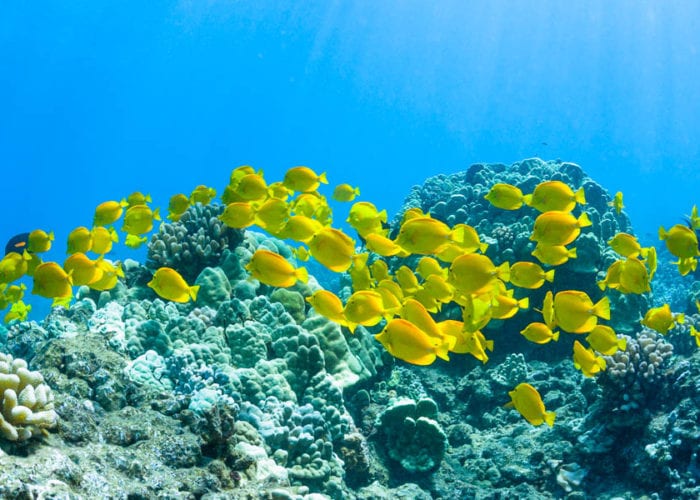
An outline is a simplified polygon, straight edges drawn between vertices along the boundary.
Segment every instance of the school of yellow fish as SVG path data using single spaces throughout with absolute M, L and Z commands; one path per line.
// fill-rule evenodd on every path
M 404 212 L 396 238 L 390 238 L 386 212 L 367 201 L 355 201 L 360 189 L 343 183 L 333 188 L 332 200 L 351 203 L 347 222 L 361 238 L 361 245 L 340 229 L 332 227 L 333 211 L 319 189 L 328 182 L 326 175 L 303 166 L 290 168 L 281 181 L 268 183 L 261 172 L 246 165 L 234 169 L 219 199 L 226 206 L 219 218 L 228 227 L 240 229 L 256 226 L 275 237 L 294 242 L 294 258 L 303 262 L 312 257 L 331 271 L 349 273 L 354 291 L 345 304 L 331 291 L 320 290 L 305 299 L 317 313 L 354 332 L 358 324 L 369 327 L 384 323 L 376 338 L 392 356 L 416 365 L 430 365 L 438 358 L 449 361 L 450 353 L 471 355 L 485 364 L 495 344 L 480 331 L 492 320 L 512 318 L 518 311 L 532 307 L 527 296 L 516 298 L 555 280 L 555 268 L 576 256 L 575 240 L 592 222 L 582 207 L 586 202 L 583 187 L 575 192 L 561 181 L 544 181 L 527 194 L 511 184 L 496 183 L 484 198 L 498 209 L 517 210 L 526 205 L 539 211 L 529 238 L 537 244 L 532 254 L 539 262 L 494 263 L 485 253 L 487 247 L 473 227 L 462 223 L 451 227 L 417 208 Z M 54 233 L 38 230 L 31 232 L 25 249 L 8 253 L 0 262 L 0 309 L 9 309 L 4 321 L 25 320 L 31 308 L 22 301 L 26 286 L 12 283 L 27 275 L 32 278 L 32 293 L 53 300 L 54 305 L 69 305 L 75 285 L 103 291 L 113 288 L 124 275 L 120 264 L 106 258 L 123 233 L 125 245 L 133 249 L 143 245 L 161 217 L 149 196 L 136 191 L 121 201 L 110 200 L 96 206 L 92 227 L 79 226 L 69 233 L 65 262 L 43 262 L 39 255 L 51 249 Z M 574 366 L 586 376 L 593 376 L 606 368 L 604 357 L 626 347 L 624 339 L 598 320 L 610 320 L 610 304 L 606 295 L 594 303 L 584 291 L 566 290 L 555 293 L 548 291 L 539 309 L 543 321 L 532 322 L 520 332 L 530 342 L 541 344 L 559 340 L 560 331 L 584 335 L 587 346 L 575 340 L 572 355 Z M 625 294 L 649 293 L 657 264 L 655 247 L 642 248 L 634 235 L 619 233 L 607 243 L 621 257 L 608 268 L 605 278 L 598 283 L 602 292 L 609 288 Z M 246 266 L 251 278 L 273 287 L 289 287 L 308 280 L 308 272 L 276 253 L 259 248 Z M 700 228 L 697 208 L 693 206 L 689 227 L 680 224 L 658 232 L 683 275 L 695 270 L 700 253 L 695 230 Z M 176 270 L 166 267 L 157 270 L 148 285 L 162 299 L 184 303 L 197 298 L 198 286 L 189 285 Z M 546 412 L 537 389 L 523 383 L 510 392 L 511 403 L 531 424 L 554 423 L 554 412 Z M 210 204 L 218 194 L 214 188 L 199 185 L 188 195 L 180 193 L 169 198 L 167 219 L 177 222 L 191 204 Z M 685 319 L 666 305 L 648 310 L 641 323 L 663 334 Z M 462 320 L 435 321 L 433 314 L 452 301 L 462 310 Z M 392 275 L 384 257 L 406 257 L 421 256 L 415 269 L 403 264 Z M 621 192 L 608 204 L 619 213 L 623 208 Z M 691 332 L 700 347 L 700 334 L 692 327 Z

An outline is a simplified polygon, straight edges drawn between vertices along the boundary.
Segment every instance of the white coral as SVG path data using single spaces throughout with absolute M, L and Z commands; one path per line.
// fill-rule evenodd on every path
M 43 376 L 38 372 L 28 370 L 26 361 L 22 359 L 13 359 L 12 355 L 0 353 L 0 433 L 6 439 L 13 441 L 24 441 L 34 436 L 41 435 L 56 424 L 57 416 L 53 408 L 53 395 L 48 385 L 44 383 Z

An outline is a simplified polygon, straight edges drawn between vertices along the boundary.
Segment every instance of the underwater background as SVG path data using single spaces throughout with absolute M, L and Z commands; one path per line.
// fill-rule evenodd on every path
M 70 306 L 51 309 L 52 299 L 32 295 L 33 277 L 23 276 L 28 317 L 0 326 L 0 389 L 33 387 L 14 403 L 5 391 L 3 413 L 21 433 L 5 430 L 0 441 L 0 498 L 699 498 L 700 368 L 695 326 L 700 327 L 698 273 L 679 271 L 678 257 L 658 236 L 659 226 L 692 225 L 691 208 L 698 203 L 700 140 L 700 37 L 693 23 L 700 15 L 697 2 L 364 2 L 82 2 L 14 3 L 0 6 L 0 154 L 5 210 L 0 225 L 2 239 L 41 228 L 55 236 L 42 260 L 64 262 L 68 234 L 78 226 L 91 227 L 97 205 L 142 191 L 162 213 L 140 249 L 125 248 L 121 221 L 114 225 L 121 239 L 105 257 L 124 266 L 116 287 L 102 291 L 76 286 Z M 592 222 L 575 241 L 579 256 L 557 267 L 554 280 L 533 291 L 515 290 L 520 305 L 512 318 L 491 320 L 481 331 L 495 344 L 487 362 L 464 351 L 421 367 L 393 356 L 375 337 L 390 320 L 349 330 L 318 314 L 306 300 L 323 286 L 347 302 L 359 286 L 350 273 L 330 271 L 313 256 L 306 264 L 291 253 L 298 244 L 257 227 L 233 229 L 219 219 L 233 169 L 248 164 L 268 182 L 282 181 L 293 166 L 306 165 L 329 179 L 319 187 L 333 213 L 333 222 L 364 252 L 357 228 L 345 221 L 351 204 L 330 199 L 338 183 L 360 187 L 358 198 L 388 212 L 382 227 L 396 238 L 408 209 L 417 208 L 452 227 L 468 223 L 489 246 L 483 253 L 497 265 L 532 260 L 535 209 L 502 210 L 483 198 L 497 182 L 531 193 L 540 182 L 558 179 L 587 197 L 574 214 L 587 213 Z M 573 365 L 572 344 L 583 336 L 562 332 L 559 341 L 536 345 L 518 333 L 540 318 L 545 293 L 574 289 L 611 302 L 609 322 L 626 348 L 604 357 L 607 369 L 588 377 Z M 635 234 L 643 247 L 655 246 L 659 262 L 649 290 L 633 293 L 597 286 L 620 256 L 607 243 L 618 233 Z M 250 279 L 249 261 L 260 248 L 279 253 L 312 275 L 308 282 L 280 288 Z M 507 404 L 515 387 L 524 381 L 536 386 L 548 411 L 556 412 L 554 426 L 534 425 Z M 165 299 L 146 285 L 158 268 L 168 266 L 200 289 L 197 300 L 182 304 Z M 179 221 L 167 218 L 170 196 L 191 193 L 199 184 L 216 189 L 216 199 L 191 206 Z M 673 328 L 663 333 L 640 322 L 648 310 L 666 304 L 673 310 Z M 404 264 L 415 270 L 419 259 L 371 254 L 370 261 L 386 260 L 392 275 Z M 453 302 L 431 314 L 437 322 L 464 318 Z M 616 211 L 613 196 L 624 193 L 624 209 Z M 31 407 L 30 417 L 11 407 Z

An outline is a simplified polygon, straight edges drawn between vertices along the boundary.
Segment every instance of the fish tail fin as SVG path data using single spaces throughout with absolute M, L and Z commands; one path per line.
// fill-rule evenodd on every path
M 153 212 L 153 219 L 156 220 L 160 221 L 161 220 L 160 213 L 160 207 L 156 207 L 156 208 Z
M 554 331 L 552 335 L 552 340 L 554 341 L 558 341 L 560 334 L 561 333 L 557 330 L 558 331 Z
M 486 243 L 481 242 L 479 246 L 479 251 L 480 249 L 481 253 L 485 253 L 489 245 Z
M 627 343 L 627 339 L 624 337 L 618 339 L 617 344 L 619 350 L 624 351 L 626 350 Z
M 578 224 L 580 228 L 581 228 L 593 225 L 587 213 L 585 211 L 581 213 L 581 214 L 577 220 Z
M 525 205 L 530 206 L 531 206 L 532 200 L 532 194 L 526 194 L 524 195 L 522 200 Z
M 148 194 L 145 196 L 145 200 L 147 203 L 151 203 L 152 202 L 152 198 L 151 198 L 150 194 Z
M 608 297 L 604 296 L 601 300 L 594 304 L 593 311 L 595 315 L 603 319 L 610 320 L 610 301 Z
M 576 247 L 574 247 L 570 249 L 569 250 L 567 253 L 568 257 L 571 258 L 577 258 L 577 251 Z
M 200 288 L 200 285 L 194 285 L 190 287 L 189 288 L 188 292 L 193 301 L 197 301 L 197 295 Z
M 463 244 L 465 239 L 465 226 L 462 224 L 458 224 L 450 231 L 449 238 L 452 241 L 459 244 Z
M 585 194 L 584 191 L 583 187 L 580 187 L 574 194 L 574 198 L 577 203 L 582 205 L 586 204 Z
M 551 427 L 553 426 L 556 417 L 556 413 L 552 411 L 547 411 L 549 412 L 545 412 L 544 420 L 547 425 Z
M 599 367 L 600 367 L 601 371 L 603 371 L 607 368 L 607 364 L 605 360 L 602 356 L 598 356 L 596 359 L 596 362 Z
M 55 235 L 53 231 L 50 231 L 48 235 L 49 242 L 50 241 L 54 241 L 55 237 Z
M 360 190 L 359 186 L 353 189 L 353 191 L 355 195 L 356 196 L 360 196 Z
M 526 309 L 529 308 L 529 297 L 524 297 L 526 298 L 521 299 L 516 303 L 518 303 L 518 307 L 522 309 Z
M 544 279 L 549 282 L 553 282 L 554 279 L 555 269 L 552 269 L 544 273 Z
M 378 213 L 378 215 L 379 219 L 383 222 L 386 222 L 388 217 L 386 209 L 384 209 Z
M 488 340 L 484 342 L 484 348 L 487 350 L 491 352 L 493 352 L 494 346 L 494 341 L 492 340 Z
M 444 340 L 440 344 L 436 346 L 436 350 L 435 353 L 439 358 L 449 362 L 450 361 L 449 357 L 449 353 L 450 345 L 453 347 L 456 340 L 455 337 L 449 337 L 449 336 L 444 338 Z
M 660 226 L 658 232 L 658 236 L 660 240 L 664 240 L 667 238 L 668 234 L 666 230 L 665 230 L 663 226 Z
M 603 291 L 607 288 L 607 282 L 604 278 L 604 280 L 598 281 L 597 284 L 600 290 Z
M 326 177 L 326 172 L 324 172 L 320 174 L 318 179 L 320 183 L 324 184 L 328 184 L 327 175 Z
M 505 282 L 509 282 L 510 280 L 510 264 L 507 260 L 497 267 L 497 272 L 498 276 L 501 280 Z
M 680 324 L 684 324 L 685 322 L 685 315 L 684 313 L 680 313 L 676 315 L 675 320 Z
M 308 272 L 306 268 L 304 267 L 300 267 L 296 269 L 295 274 L 298 280 L 299 280 L 303 283 L 307 283 L 309 278 Z

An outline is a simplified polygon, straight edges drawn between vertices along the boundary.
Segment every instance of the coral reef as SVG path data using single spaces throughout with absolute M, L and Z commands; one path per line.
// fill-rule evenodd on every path
M 570 360 L 573 335 L 563 335 L 557 343 L 542 345 L 527 342 L 518 330 L 536 319 L 545 289 L 532 291 L 530 307 L 507 321 L 493 321 L 482 331 L 496 346 L 487 363 L 455 353 L 429 367 L 409 365 L 390 356 L 373 337 L 383 326 L 357 327 L 354 334 L 316 313 L 305 299 L 321 288 L 316 277 L 282 290 L 251 279 L 245 267 L 257 249 L 267 249 L 294 260 L 292 249 L 283 241 L 249 230 L 227 229 L 218 218 L 222 206 L 196 204 L 178 222 L 163 223 L 149 243 L 147 264 L 124 262 L 125 276 L 113 290 L 98 292 L 83 286 L 70 308 L 57 307 L 40 323 L 23 320 L 0 332 L 0 376 L 18 383 L 4 390 L 3 423 L 16 431 L 2 434 L 21 443 L 0 440 L 0 497 L 151 498 L 427 499 L 432 498 L 697 498 L 700 493 L 699 447 L 700 358 L 688 328 L 700 326 L 689 281 L 660 266 L 651 294 L 629 296 L 607 289 L 613 308 L 611 325 L 627 339 L 627 349 L 606 357 L 608 369 L 595 378 L 583 377 Z M 537 212 L 525 206 L 516 212 L 495 209 L 483 197 L 495 182 L 510 183 L 529 193 L 542 180 L 559 179 L 576 188 L 584 186 L 588 203 L 583 208 L 595 224 L 576 240 L 578 257 L 557 268 L 556 288 L 584 290 L 595 299 L 603 295 L 596 283 L 617 257 L 606 242 L 619 231 L 633 232 L 626 214 L 613 211 L 610 195 L 574 164 L 530 159 L 510 165 L 478 164 L 459 174 L 434 176 L 410 193 L 403 208 L 418 207 L 450 225 L 465 222 L 476 228 L 494 262 L 534 261 L 529 233 Z M 534 385 L 557 418 L 554 427 L 531 425 L 507 404 L 508 391 L 523 381 Z M 158 298 L 146 284 L 155 268 L 172 267 L 201 289 L 195 302 L 175 303 Z M 687 312 L 687 323 L 663 336 L 640 326 L 639 319 L 652 302 L 674 302 L 674 310 Z M 434 317 L 438 320 L 462 318 L 458 307 L 446 304 Z M 352 292 L 348 275 L 340 275 L 338 295 L 345 301 Z M 388 258 L 390 271 L 418 259 Z M 400 213 L 390 228 L 396 234 Z M 56 420 L 55 432 L 46 432 Z

